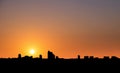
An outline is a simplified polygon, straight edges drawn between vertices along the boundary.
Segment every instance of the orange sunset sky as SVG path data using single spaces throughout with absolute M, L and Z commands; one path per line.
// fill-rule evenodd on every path
M 86 55 L 91 56 L 91 55 L 99 57 L 107 56 L 111 56 L 114 55 L 120 57 L 120 0 L 0 0 L 0 57 L 17 57 L 18 53 L 21 53 L 23 56 L 28 55 L 33 55 L 28 52 L 32 49 L 33 49 L 35 50 L 34 57 L 40 56 L 38 55 L 41 54 L 44 56 L 42 57 L 47 57 L 47 52 L 48 50 L 52 51 L 56 55 L 63 58 L 72 58 L 76 57 L 79 53 L 82 57 Z

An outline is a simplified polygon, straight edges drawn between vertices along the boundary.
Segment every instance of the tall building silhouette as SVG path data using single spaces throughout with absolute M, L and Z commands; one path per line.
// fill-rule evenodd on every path
M 39 55 L 39 57 L 42 61 L 42 55 Z
M 54 60 L 55 58 L 55 56 L 52 52 L 48 51 L 48 59 L 50 60 Z
M 21 54 L 18 54 L 18 58 L 21 59 L 21 57 L 22 59 Z
M 80 55 L 78 55 L 78 59 L 80 59 Z

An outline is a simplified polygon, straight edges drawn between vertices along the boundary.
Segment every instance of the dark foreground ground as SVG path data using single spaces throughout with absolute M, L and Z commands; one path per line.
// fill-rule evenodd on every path
M 0 59 L 0 70 L 8 71 L 8 70 L 12 71 L 17 70 L 19 72 L 30 71 L 34 71 L 34 73 L 39 72 L 39 73 L 42 72 L 48 72 L 52 73 L 50 72 L 60 73 L 64 73 L 64 71 L 71 72 L 71 71 L 75 72 L 79 72 L 83 71 L 86 72 L 90 71 L 95 72 L 96 70 L 100 72 L 101 71 L 105 72 L 104 71 L 106 70 L 109 71 L 113 70 L 114 72 L 118 70 L 120 71 L 120 59 L 42 59 L 36 58 L 32 59 L 34 58 L 24 59 L 13 58 L 11 59 Z
M 41 54 L 38 58 L 34 58 L 31 56 L 24 56 L 23 58 L 21 54 L 18 54 L 18 58 L 0 58 L 0 73 L 10 73 L 8 72 L 13 73 L 13 72 L 18 73 L 26 73 L 24 72 L 30 73 L 28 72 L 33 73 L 54 73 L 52 72 L 57 73 L 83 73 L 81 72 L 86 73 L 94 73 L 92 72 L 99 73 L 107 73 L 111 72 L 116 73 L 120 73 L 120 58 L 119 58 L 115 56 L 109 57 L 110 56 L 105 56 L 102 58 L 100 58 L 92 56 L 84 56 L 84 58 L 80 58 L 80 55 L 77 56 L 79 57 L 72 59 L 68 59 L 60 58 L 57 56 L 55 56 L 53 52 L 49 51 L 48 52 L 48 57 L 46 59 L 42 58 L 42 56 Z
M 23 58 L 25 59 L 13 58 L 9 59 L 11 58 L 6 59 L 8 58 L 2 58 L 4 59 L 0 59 L 0 65 L 120 65 L 120 59 L 46 59 L 32 58 L 25 58 L 27 59 Z

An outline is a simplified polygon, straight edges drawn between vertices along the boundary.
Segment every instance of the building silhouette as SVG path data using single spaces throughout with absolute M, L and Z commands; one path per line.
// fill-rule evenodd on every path
M 89 56 L 84 56 L 84 59 L 89 59 Z
M 39 55 L 39 57 L 42 61 L 42 55 Z
M 18 58 L 21 59 L 21 57 L 22 59 L 21 54 L 18 54 Z
M 78 59 L 80 59 L 80 55 L 78 55 Z
M 48 51 L 48 60 L 55 60 L 55 55 L 50 51 Z
M 104 59 L 109 60 L 111 58 L 108 56 L 104 56 Z

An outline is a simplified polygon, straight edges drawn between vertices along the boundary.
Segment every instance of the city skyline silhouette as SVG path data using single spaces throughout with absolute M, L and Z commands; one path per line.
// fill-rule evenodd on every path
M 20 52 L 17 57 L 8 57 L 9 59 L 12 58 L 20 58 L 27 57 L 34 58 L 38 58 L 49 59 L 49 56 L 51 59 L 51 56 L 52 55 L 52 59 L 56 59 L 57 58 L 58 60 L 59 56 L 55 56 L 53 52 L 49 51 L 48 50 L 47 57 L 43 57 L 42 54 L 37 55 L 39 56 L 34 57 L 31 55 L 25 55 L 23 56 Z M 94 59 L 92 58 L 101 59 L 106 58 L 110 59 L 115 58 L 120 58 L 120 57 L 118 57 L 114 55 L 112 56 L 106 55 L 102 57 L 97 57 L 92 55 L 88 56 L 86 55 L 82 57 L 81 57 L 79 53 L 76 57 L 72 58 L 73 57 L 67 58 L 61 57 L 61 59 L 91 59 L 89 58 Z M 0 57 L 0 58 L 4 58 L 5 57 Z M 49 54 L 50 54 L 52 54 L 50 56 Z M 6 59 L 7 59 L 7 58 L 6 57 Z
M 52 72 L 59 73 L 83 73 L 94 73 L 92 72 L 99 73 L 109 73 L 109 71 L 115 73 L 119 73 L 120 59 L 120 0 L 0 0 L 0 73 L 14 73 L 12 72 L 19 73 L 26 73 L 24 72 L 31 73 L 54 73 Z
M 39 65 L 37 66 L 42 65 L 79 65 L 77 66 L 82 65 L 120 65 L 120 58 L 119 58 L 115 56 L 110 56 L 112 57 L 106 56 L 105 56 L 102 58 L 91 56 L 84 56 L 84 58 L 81 58 L 79 54 L 76 58 L 71 58 L 67 59 L 63 58 L 59 58 L 59 56 L 56 56 L 53 52 L 49 51 L 47 53 L 47 58 L 43 58 L 42 55 L 39 55 L 39 57 L 34 58 L 31 56 L 27 56 L 27 55 L 23 57 L 22 57 L 21 53 L 20 55 L 19 53 L 17 58 L 0 58 L 0 65 Z

